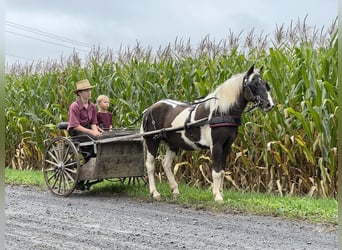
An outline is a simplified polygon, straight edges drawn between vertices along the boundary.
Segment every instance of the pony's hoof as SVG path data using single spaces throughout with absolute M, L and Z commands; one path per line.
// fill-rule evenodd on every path
M 180 194 L 178 193 L 173 193 L 172 196 L 173 199 L 177 199 L 178 198 Z
M 223 199 L 219 200 L 221 199 L 217 200 L 214 201 L 218 204 L 223 204 L 224 202 L 224 200 Z
M 219 204 L 223 204 L 224 202 L 223 197 L 221 196 L 216 196 L 214 200 L 215 200 L 215 202 Z
M 152 196 L 154 200 L 159 201 L 161 200 L 161 196 L 158 192 L 158 194 L 153 194 Z

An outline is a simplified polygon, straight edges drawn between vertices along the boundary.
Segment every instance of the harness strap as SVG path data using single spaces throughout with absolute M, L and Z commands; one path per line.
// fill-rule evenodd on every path
M 166 137 L 166 129 L 164 128 L 162 129 L 161 129 L 159 133 L 153 136 L 153 140 L 158 140 L 165 139 Z
M 215 116 L 217 117 L 213 117 L 209 120 L 205 120 L 201 122 L 189 126 L 185 126 L 185 129 L 187 129 L 195 127 L 200 127 L 207 124 L 212 128 L 221 127 L 237 127 L 241 125 L 241 116 Z
M 220 127 L 237 127 L 241 125 L 241 117 L 239 116 L 219 116 L 217 117 L 212 117 L 212 119 L 208 121 L 209 125 L 211 128 Z
M 184 128 L 186 129 L 190 128 L 188 124 L 189 122 L 190 124 L 191 118 L 192 112 L 193 112 L 197 105 L 196 103 L 196 105 L 192 105 L 189 109 L 189 114 L 186 119 L 184 124 Z

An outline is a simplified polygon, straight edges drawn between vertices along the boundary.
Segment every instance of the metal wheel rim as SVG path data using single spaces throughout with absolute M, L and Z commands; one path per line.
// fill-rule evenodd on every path
M 70 140 L 64 137 L 55 137 L 50 143 L 47 147 L 45 154 L 43 170 L 45 181 L 50 191 L 55 194 L 61 196 L 67 196 L 71 194 L 75 188 L 77 184 L 79 177 L 80 166 L 79 155 L 75 146 Z

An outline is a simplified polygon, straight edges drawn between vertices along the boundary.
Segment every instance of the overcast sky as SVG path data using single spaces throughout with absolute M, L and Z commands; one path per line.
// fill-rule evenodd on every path
M 59 58 L 63 55 L 69 57 L 74 47 L 81 57 L 88 53 L 90 47 L 99 45 L 104 48 L 111 48 L 115 53 L 121 47 L 134 47 L 138 40 L 143 47 L 151 46 L 154 50 L 173 42 L 177 39 L 189 40 L 195 45 L 207 35 L 217 41 L 227 38 L 230 30 L 236 34 L 242 31 L 248 32 L 254 27 L 256 34 L 272 34 L 275 29 L 276 25 L 288 24 L 292 21 L 303 20 L 307 14 L 307 25 L 319 27 L 329 27 L 338 14 L 338 0 L 185 0 L 66 0 L 50 1 L 46 0 L 5 0 L 5 53 L 7 63 L 43 60 L 50 58 Z

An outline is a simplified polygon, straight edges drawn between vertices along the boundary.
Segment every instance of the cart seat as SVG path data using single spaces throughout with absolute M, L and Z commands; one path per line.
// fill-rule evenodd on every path
M 94 143 L 95 139 L 88 135 L 84 134 L 83 135 L 71 136 L 71 140 L 74 142 L 78 142 L 81 143 L 91 141 L 93 141 Z M 68 126 L 68 122 L 59 122 L 57 125 L 57 127 L 60 131 L 63 130 L 67 130 Z
M 60 130 L 66 130 L 68 126 L 68 122 L 61 122 L 57 124 L 57 128 Z
M 84 145 L 85 144 L 89 141 L 92 141 L 92 138 L 87 135 L 78 135 L 80 136 L 76 136 L 70 137 L 71 141 L 78 147 L 76 148 L 80 147 L 79 149 L 80 151 L 83 155 L 85 160 L 87 161 L 90 159 L 88 158 L 95 157 L 96 155 L 96 144 L 92 144 Z M 59 122 L 57 125 L 58 130 L 62 131 L 63 130 L 67 130 L 68 126 L 68 122 Z M 92 146 L 93 148 L 93 149 L 91 148 Z

